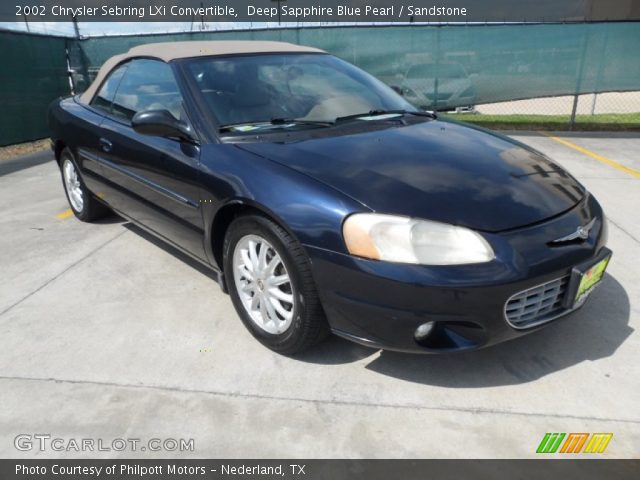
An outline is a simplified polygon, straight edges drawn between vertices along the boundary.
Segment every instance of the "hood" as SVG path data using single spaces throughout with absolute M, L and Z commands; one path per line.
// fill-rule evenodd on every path
M 301 172 L 333 187 L 378 212 L 428 219 L 493 232 L 525 226 L 559 214 L 575 206 L 584 197 L 584 188 L 562 168 L 538 152 L 521 144 L 483 130 L 453 122 L 439 120 L 363 133 L 310 139 L 292 143 L 240 143 L 239 147 Z

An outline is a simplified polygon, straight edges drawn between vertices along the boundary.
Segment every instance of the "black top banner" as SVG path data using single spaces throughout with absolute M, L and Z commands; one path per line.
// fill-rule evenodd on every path
M 640 0 L 395 0 L 115 0 L 16 0 L 11 2 L 3 1 L 0 7 L 0 21 L 69 21 L 74 18 L 82 22 L 137 21 L 149 22 L 160 21 L 253 22 L 567 22 L 640 20 Z

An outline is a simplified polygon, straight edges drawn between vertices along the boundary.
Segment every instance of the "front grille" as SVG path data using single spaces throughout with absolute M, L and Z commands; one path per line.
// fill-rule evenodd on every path
M 520 292 L 510 297 L 505 306 L 505 313 L 507 322 L 515 328 L 522 329 L 532 327 L 552 320 L 568 312 L 562 305 L 567 289 L 570 276 L 569 275 Z

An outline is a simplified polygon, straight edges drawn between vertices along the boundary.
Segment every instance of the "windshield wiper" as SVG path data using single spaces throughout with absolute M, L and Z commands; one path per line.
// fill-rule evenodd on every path
M 336 123 L 342 121 L 360 118 L 361 117 L 372 117 L 377 116 L 398 114 L 399 115 L 410 115 L 428 117 L 435 119 L 437 116 L 434 112 L 404 110 L 400 109 L 396 110 L 391 110 L 375 109 L 367 112 L 349 115 L 338 117 L 335 119 Z
M 254 126 L 258 127 L 265 126 L 267 127 L 271 125 L 275 126 L 292 125 L 308 125 L 328 127 L 334 125 L 334 122 L 328 121 L 319 121 L 302 119 L 288 118 L 273 118 L 270 120 L 243 122 L 234 124 L 227 124 L 219 127 L 219 131 L 229 131 L 237 128 L 240 132 L 240 127 L 250 127 Z
M 245 132 L 254 131 L 250 127 L 257 127 L 255 128 L 274 126 L 297 125 L 308 125 L 326 127 L 334 126 L 338 122 L 365 117 L 388 115 L 410 115 L 437 118 L 436 114 L 432 112 L 403 110 L 391 110 L 375 109 L 367 112 L 337 117 L 335 121 L 321 120 L 310 120 L 299 118 L 292 118 L 278 117 L 268 120 L 244 122 L 232 124 L 226 124 L 219 127 L 220 132 L 235 130 L 243 132 L 242 127 L 249 127 Z
M 330 126 L 334 125 L 334 122 L 328 121 L 299 119 L 291 118 L 271 118 L 270 123 L 274 125 L 289 124 L 313 125 L 322 126 Z

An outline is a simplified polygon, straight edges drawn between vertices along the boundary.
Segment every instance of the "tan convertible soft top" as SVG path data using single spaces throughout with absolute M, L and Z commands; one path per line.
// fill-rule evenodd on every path
M 133 47 L 126 53 L 114 56 L 107 60 L 100 69 L 95 79 L 88 89 L 80 97 L 80 102 L 89 103 L 107 75 L 118 64 L 130 58 L 141 57 L 151 57 L 167 62 L 177 59 L 204 56 L 258 53 L 274 53 L 309 52 L 324 53 L 323 51 L 315 48 L 297 45 L 283 42 L 267 41 L 185 41 L 181 42 L 151 43 Z

